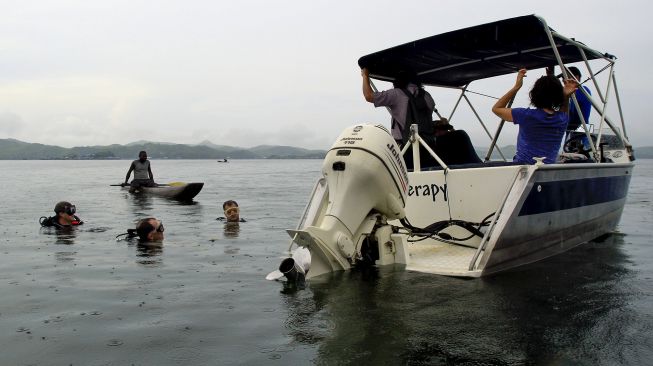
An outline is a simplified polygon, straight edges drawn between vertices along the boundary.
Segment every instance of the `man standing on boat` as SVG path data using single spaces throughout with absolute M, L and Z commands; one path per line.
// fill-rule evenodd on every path
M 368 68 L 364 68 L 360 71 L 363 78 L 362 88 L 364 97 L 367 102 L 373 103 L 375 107 L 385 106 L 391 114 L 391 134 L 400 148 L 407 144 L 410 134 L 410 124 L 418 124 L 419 128 L 418 132 L 423 141 L 433 149 L 435 145 L 434 132 L 434 124 L 432 120 L 432 115 L 435 107 L 435 103 L 432 97 L 422 86 L 415 73 L 404 70 L 398 72 L 393 83 L 394 89 L 378 92 L 374 92 L 371 85 Z M 422 167 L 437 166 L 437 161 L 420 145 L 420 161 Z M 412 153 L 403 155 L 407 169 L 413 169 Z
M 127 173 L 124 185 L 128 185 L 128 181 L 130 177 L 132 171 L 134 171 L 134 178 L 131 183 L 132 189 L 136 189 L 140 187 L 152 187 L 156 186 L 151 169 L 150 162 L 145 151 L 139 151 L 139 159 L 133 161 Z
M 574 131 L 580 127 L 582 123 L 580 117 L 582 115 L 586 123 L 589 123 L 589 118 L 591 110 L 591 102 L 583 92 L 578 88 L 574 94 L 580 107 L 580 113 L 577 111 L 575 103 L 570 101 L 569 108 L 569 122 L 567 130 Z M 581 79 L 581 73 L 579 69 L 573 66 L 568 68 L 570 73 L 576 80 L 579 84 Z M 591 96 L 591 90 L 587 86 L 583 85 L 581 87 Z
M 426 92 L 416 79 L 414 74 L 407 71 L 400 71 L 397 75 L 393 83 L 394 88 L 389 90 L 378 92 L 374 92 L 371 86 L 368 69 L 364 68 L 360 71 L 363 78 L 363 94 L 366 101 L 374 104 L 375 107 L 387 107 L 392 117 L 391 128 L 391 132 L 393 137 L 397 142 L 399 146 L 405 145 L 404 137 L 408 135 L 408 131 L 410 125 L 406 126 L 406 120 L 410 101 L 406 91 L 416 98 L 423 96 L 425 103 L 425 109 L 430 122 L 435 103 L 429 92 Z M 419 131 L 421 136 L 432 133 L 434 131 Z

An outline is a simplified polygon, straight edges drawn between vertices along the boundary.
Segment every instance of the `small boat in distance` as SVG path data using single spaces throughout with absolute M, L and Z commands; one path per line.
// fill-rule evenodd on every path
M 225 158 L 221 160 L 217 160 L 217 162 L 224 163 L 228 163 L 228 160 Z
M 130 193 L 139 194 L 148 194 L 180 201 L 190 201 L 202 190 L 204 183 L 200 182 L 191 183 L 177 182 L 172 182 L 167 184 L 159 184 L 154 187 L 140 187 L 132 190 L 130 184 L 124 184 L 116 185 L 130 190 Z
M 634 166 L 634 153 L 627 137 L 614 71 L 616 57 L 593 49 L 550 28 L 541 17 L 530 15 L 476 26 L 421 39 L 361 57 L 358 62 L 376 80 L 393 81 L 401 70 L 413 70 L 424 85 L 434 87 L 439 92 L 457 90 L 460 94 L 448 117 L 451 122 L 459 105 L 468 105 L 491 142 L 489 151 L 481 163 L 448 164 L 422 140 L 416 125 L 412 125 L 410 141 L 401 150 L 384 125 L 361 124 L 345 129 L 328 152 L 322 167 L 323 177 L 318 180 L 296 230 L 288 230 L 294 244 L 309 249 L 311 258 L 309 278 L 362 265 L 405 265 L 406 270 L 461 277 L 478 277 L 493 274 L 550 257 L 613 231 L 621 218 Z M 476 110 L 468 96 L 471 84 L 484 79 L 516 73 L 520 69 L 536 70 L 556 66 L 563 70 L 571 63 L 582 67 L 595 90 L 592 96 L 581 88 L 592 105 L 592 125 L 582 117 L 581 131 L 572 132 L 564 144 L 564 158 L 553 164 L 545 164 L 538 156 L 534 165 L 490 160 L 505 121 L 499 121 L 493 136 L 482 118 L 496 118 L 489 109 Z M 420 161 L 420 144 L 437 162 L 437 166 L 423 166 Z M 409 171 L 403 158 L 406 153 L 413 155 L 414 167 Z M 293 267 L 286 260 L 281 270 Z M 571 159 L 584 154 L 583 162 Z M 577 151 L 580 139 L 586 147 Z M 439 99 L 434 91 L 429 90 L 435 101 Z M 580 111 L 575 94 L 572 101 Z M 613 101 L 617 108 L 606 108 Z

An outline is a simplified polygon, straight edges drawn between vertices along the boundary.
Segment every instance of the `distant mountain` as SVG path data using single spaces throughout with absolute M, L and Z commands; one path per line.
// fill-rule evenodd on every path
M 292 148 L 284 147 L 278 150 L 286 153 L 275 155 L 268 153 L 264 150 L 256 151 L 250 149 L 227 146 L 213 145 L 214 147 L 202 145 L 190 145 L 167 143 L 157 143 L 144 141 L 121 145 L 116 144 L 104 146 L 84 146 L 69 148 L 25 142 L 13 139 L 0 139 L 0 160 L 82 159 L 135 159 L 141 150 L 147 151 L 150 157 L 161 159 L 222 159 L 226 158 L 235 159 L 286 158 L 324 158 L 326 151 L 298 149 L 297 154 L 293 154 Z M 270 149 L 275 150 L 273 145 Z
M 28 143 L 13 139 L 0 139 L 0 159 L 5 160 L 41 159 L 43 159 L 51 156 L 60 159 L 70 159 L 73 154 L 70 149 L 54 146 L 32 143 Z
M 176 145 L 175 143 L 163 142 L 158 142 L 143 140 L 137 140 L 139 141 L 132 142 L 125 145 L 126 146 L 132 146 L 139 145 L 152 144 L 171 145 Z
M 251 151 L 261 156 L 268 158 L 280 158 L 284 159 L 289 158 L 323 158 L 325 155 L 325 151 L 321 150 L 311 150 L 307 149 L 288 146 L 279 146 L 261 145 L 248 149 Z
M 490 160 L 504 160 L 498 150 L 502 153 L 506 160 L 511 161 L 514 156 L 516 152 L 516 145 L 506 145 L 508 146 L 499 147 L 499 149 L 494 148 Z M 487 154 L 489 147 L 480 147 L 475 149 L 477 154 L 483 161 Z
M 86 159 L 135 159 L 141 150 L 147 151 L 150 157 L 158 159 L 300 159 L 323 159 L 327 152 L 323 150 L 313 150 L 288 146 L 281 146 L 261 145 L 249 149 L 237 147 L 212 144 L 208 140 L 196 145 L 189 145 L 168 143 L 142 142 L 134 142 L 126 145 L 84 146 L 70 148 L 34 143 L 29 143 L 13 139 L 0 139 L 0 160 Z M 635 158 L 648 159 L 653 158 L 653 146 L 634 148 Z M 500 148 L 503 155 L 507 160 L 511 160 L 515 153 L 515 145 L 508 145 Z M 482 160 L 488 152 L 488 147 L 481 147 L 475 150 Z M 498 160 L 502 158 L 495 149 L 492 155 L 491 160 Z
M 194 146 L 205 146 L 218 150 L 229 151 L 240 150 L 241 148 L 231 146 L 214 144 L 207 140 L 205 140 Z
M 649 159 L 653 158 L 653 146 L 648 146 L 644 147 L 634 148 L 634 152 L 635 158 Z

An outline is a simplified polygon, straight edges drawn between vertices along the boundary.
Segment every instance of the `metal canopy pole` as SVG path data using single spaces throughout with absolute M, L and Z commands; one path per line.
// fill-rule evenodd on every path
M 580 118 L 583 129 L 590 145 L 590 148 L 595 159 L 598 161 L 597 156 L 597 150 L 595 145 L 591 138 L 588 122 L 583 115 L 575 93 L 571 95 L 571 99 L 576 109 L 576 112 Z M 591 100 L 591 98 L 585 89 L 581 86 L 578 90 L 579 90 L 585 95 L 586 99 Z M 601 112 L 597 110 L 598 114 Z
M 610 70 L 607 87 L 606 88 L 606 93 L 605 91 L 606 98 L 603 106 L 603 110 L 601 112 L 601 117 L 597 139 L 597 145 L 600 146 L 600 143 L 602 135 L 603 127 L 605 120 L 605 114 L 607 109 L 608 97 L 610 92 L 610 88 L 612 84 L 613 79 L 614 63 L 610 69 Z
M 616 128 L 612 122 L 612 120 L 607 116 L 603 115 L 601 116 L 605 119 L 605 123 L 611 128 L 613 132 L 621 138 L 625 143 L 629 144 L 628 140 L 619 129 Z M 603 108 L 598 105 L 594 100 L 590 98 L 589 100 L 592 104 L 593 108 L 597 110 L 598 111 L 602 110 Z
M 582 48 L 578 47 L 579 50 L 586 66 L 590 74 L 590 78 L 594 84 L 598 94 L 603 103 L 604 101 L 605 103 L 605 99 L 603 95 L 600 90 L 600 88 L 597 81 L 591 68 L 588 60 Z M 577 81 L 580 83 L 580 80 Z
M 501 119 L 498 127 L 490 146 L 487 154 L 484 160 L 485 162 L 489 161 L 492 154 L 494 148 L 497 142 L 499 136 L 501 132 L 502 128 L 505 123 L 505 120 Z M 512 106 L 515 97 L 512 97 L 507 106 L 508 109 Z M 504 159 L 505 161 L 505 156 Z
M 613 80 L 615 95 L 618 109 L 622 126 L 622 128 L 624 136 L 627 136 L 625 125 L 625 121 L 623 115 L 620 99 L 617 84 L 616 77 L 614 73 L 613 72 L 613 77 L 612 75 Z M 626 141 L 622 141 L 622 143 L 624 142 Z
M 464 97 L 470 108 L 475 115 L 481 125 L 490 139 L 492 140 L 492 136 L 491 134 L 485 125 L 483 121 L 479 115 L 469 99 L 465 94 Z M 506 158 L 505 157 L 498 146 L 496 148 L 500 155 L 504 160 L 505 162 Z
M 543 24 L 545 32 L 550 42 L 551 48 L 552 49 L 559 66 L 561 69 L 562 73 L 565 78 L 568 78 L 568 73 L 565 67 L 559 52 L 552 33 L 545 20 L 541 18 L 539 18 L 540 20 Z
M 464 96 L 469 84 L 466 85 L 462 87 L 460 95 L 458 98 L 449 116 L 449 121 L 451 122 L 454 114 L 458 107 L 461 100 Z

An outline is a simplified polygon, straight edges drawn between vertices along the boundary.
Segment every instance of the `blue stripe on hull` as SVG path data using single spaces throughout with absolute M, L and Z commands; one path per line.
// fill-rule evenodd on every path
M 518 216 L 531 215 L 570 209 L 607 202 L 613 201 L 625 198 L 627 194 L 630 179 L 631 175 L 620 175 L 622 176 L 601 177 L 549 182 L 535 182 L 522 206 Z M 538 193 L 538 186 L 542 189 Z

